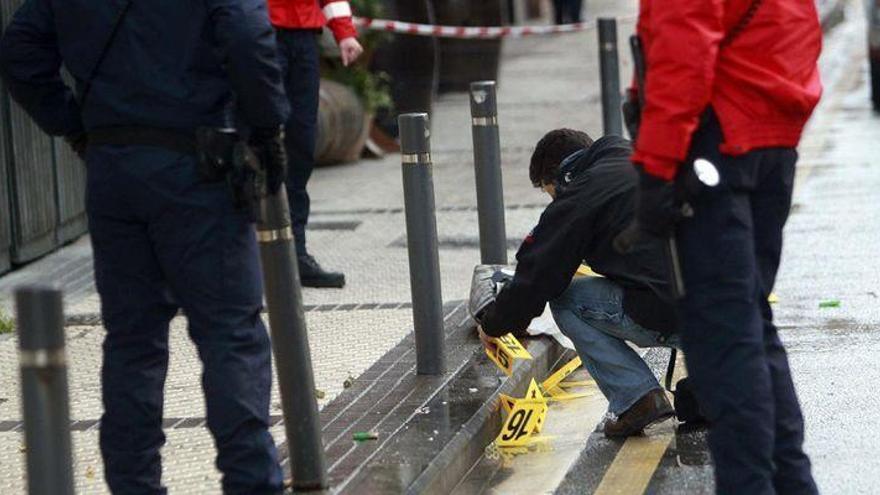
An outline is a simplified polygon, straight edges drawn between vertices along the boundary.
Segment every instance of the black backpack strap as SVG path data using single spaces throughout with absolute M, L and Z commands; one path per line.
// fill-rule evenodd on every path
M 91 90 L 92 84 L 110 49 L 126 16 L 134 0 L 127 0 L 117 15 L 107 39 L 104 44 L 98 57 L 87 79 L 85 80 L 82 95 L 80 99 L 80 108 L 84 107 Z
M 672 382 L 676 364 L 677 358 L 677 349 L 672 348 L 665 376 L 665 388 L 670 392 L 675 392 L 672 388 Z

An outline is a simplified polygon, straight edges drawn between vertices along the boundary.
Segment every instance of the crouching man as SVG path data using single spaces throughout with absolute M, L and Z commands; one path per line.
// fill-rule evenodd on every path
M 674 308 L 669 301 L 668 280 L 664 247 L 660 241 L 647 239 L 622 255 L 612 247 L 614 238 L 628 226 L 633 218 L 638 177 L 629 160 L 631 149 L 629 142 L 617 136 L 603 137 L 595 142 L 585 133 L 567 129 L 550 131 L 539 142 L 532 156 L 529 171 L 531 182 L 554 198 L 541 216 L 538 224 L 525 239 L 518 252 L 515 275 L 488 304 L 472 303 L 472 312 L 480 325 L 484 345 L 491 346 L 487 337 L 524 332 L 533 318 L 540 315 L 548 302 L 557 325 L 573 342 L 585 366 L 609 402 L 609 417 L 604 426 L 605 436 L 621 437 L 639 434 L 646 426 L 673 416 L 674 412 L 657 379 L 642 358 L 626 342 L 642 347 L 679 346 Z M 603 277 L 573 277 L 583 261 Z

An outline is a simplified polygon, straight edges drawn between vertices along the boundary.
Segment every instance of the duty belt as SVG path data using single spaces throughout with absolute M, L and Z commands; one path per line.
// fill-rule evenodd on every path
M 118 146 L 145 146 L 161 148 L 180 153 L 193 155 L 197 153 L 195 136 L 184 131 L 178 131 L 160 128 L 140 126 L 122 126 L 94 129 L 88 133 L 88 140 L 89 146 L 99 146 L 103 145 Z

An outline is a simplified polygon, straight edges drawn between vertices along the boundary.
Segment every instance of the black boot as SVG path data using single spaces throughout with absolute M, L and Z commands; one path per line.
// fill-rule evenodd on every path
M 298 263 L 301 285 L 305 287 L 320 288 L 343 288 L 345 284 L 345 277 L 343 273 L 325 271 L 311 255 L 305 254 L 298 257 Z

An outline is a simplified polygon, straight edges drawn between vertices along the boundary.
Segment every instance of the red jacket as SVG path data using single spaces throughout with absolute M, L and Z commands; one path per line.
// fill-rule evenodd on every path
M 337 42 L 349 37 L 355 37 L 357 32 L 352 22 L 352 12 L 347 0 L 268 0 L 270 19 L 273 26 L 283 29 L 320 29 L 326 26 L 330 28 Z
M 646 83 L 646 99 L 633 161 L 642 164 L 647 173 L 670 180 L 688 153 L 691 137 L 705 108 L 710 104 L 717 113 L 724 136 L 721 152 L 738 156 L 758 147 L 797 147 L 803 127 L 823 92 L 816 62 L 821 50 L 822 35 L 814 0 L 763 0 L 751 21 L 729 44 L 720 47 L 723 37 L 740 23 L 753 0 L 642 0 L 637 29 L 644 47 L 647 70 Z

